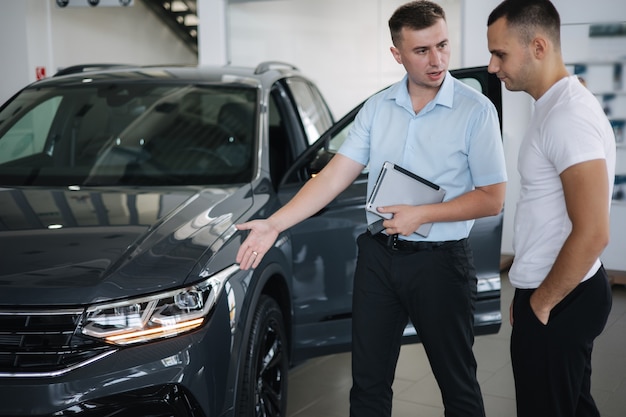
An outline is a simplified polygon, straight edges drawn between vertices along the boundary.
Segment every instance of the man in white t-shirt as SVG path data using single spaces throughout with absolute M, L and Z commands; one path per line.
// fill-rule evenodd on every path
M 515 382 L 518 417 L 600 416 L 590 392 L 592 342 L 603 331 L 611 306 L 611 289 L 599 258 L 609 239 L 609 211 L 615 172 L 615 138 L 610 124 L 597 100 L 575 77 L 569 74 L 563 62 L 560 43 L 560 16 L 549 0 L 505 0 L 493 10 L 488 20 L 488 46 L 491 53 L 489 71 L 496 74 L 510 91 L 525 91 L 535 99 L 533 114 L 519 150 L 518 169 L 521 176 L 521 192 L 515 218 L 514 244 L 515 256 L 509 277 L 516 290 L 511 309 L 511 353 Z

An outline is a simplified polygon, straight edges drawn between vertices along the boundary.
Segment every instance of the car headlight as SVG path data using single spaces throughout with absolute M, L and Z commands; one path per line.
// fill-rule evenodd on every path
M 216 303 L 226 281 L 239 269 L 239 265 L 233 265 L 217 273 L 200 283 L 187 287 L 149 296 L 112 303 L 94 305 L 88 308 L 81 330 L 84 335 L 100 339 L 112 344 L 123 345 L 145 342 L 161 338 L 174 336 L 200 327 Z

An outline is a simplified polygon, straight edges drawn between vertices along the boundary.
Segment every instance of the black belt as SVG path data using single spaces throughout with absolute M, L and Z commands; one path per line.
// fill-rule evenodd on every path
M 459 241 L 414 241 L 402 240 L 398 238 L 398 235 L 388 235 L 381 233 L 371 234 L 376 240 L 392 250 L 417 252 L 418 251 L 432 251 L 457 242 Z

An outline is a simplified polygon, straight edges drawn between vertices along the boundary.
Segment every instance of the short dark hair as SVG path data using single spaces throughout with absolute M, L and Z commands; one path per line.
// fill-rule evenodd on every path
M 497 20 L 501 18 L 505 18 L 509 26 L 517 30 L 520 36 L 520 40 L 526 44 L 532 41 L 537 29 L 543 31 L 555 44 L 557 48 L 560 48 L 560 16 L 554 5 L 548 0 L 503 0 L 491 13 L 488 18 L 487 26 L 489 26 Z
M 414 30 L 419 30 L 431 27 L 440 19 L 446 20 L 444 9 L 436 3 L 426 0 L 419 0 L 407 3 L 397 8 L 389 20 L 389 27 L 393 44 L 397 46 L 397 43 L 400 39 L 402 28 L 408 28 Z

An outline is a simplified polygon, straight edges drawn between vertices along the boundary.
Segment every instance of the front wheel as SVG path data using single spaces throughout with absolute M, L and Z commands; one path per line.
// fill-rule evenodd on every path
M 243 378 L 240 386 L 238 400 L 237 415 L 241 417 L 286 417 L 288 367 L 287 340 L 282 312 L 274 299 L 268 296 L 261 296 L 254 314 L 250 336 L 246 352 Z

